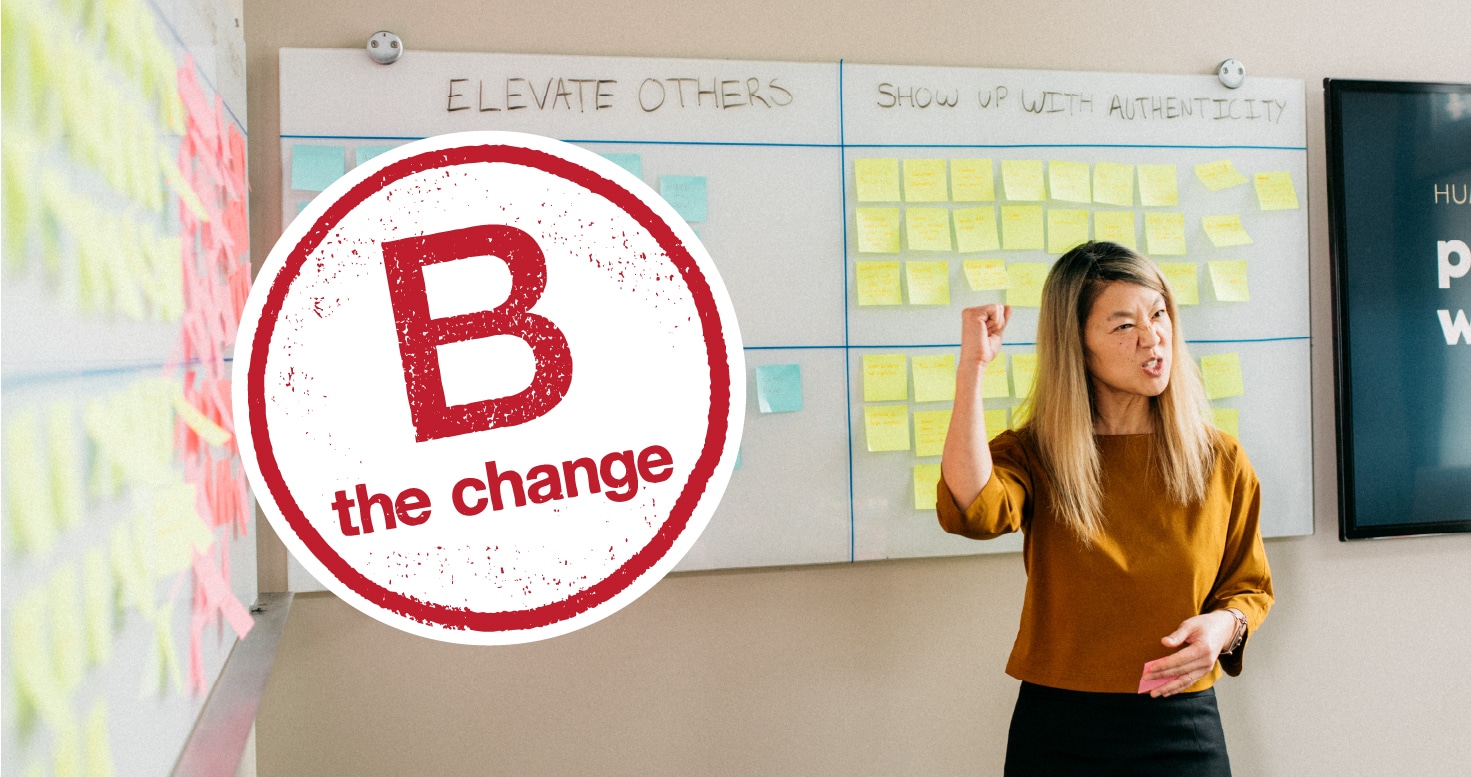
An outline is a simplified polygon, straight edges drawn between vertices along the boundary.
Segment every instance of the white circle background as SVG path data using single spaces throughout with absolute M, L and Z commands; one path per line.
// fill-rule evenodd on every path
M 405 145 L 354 169 L 318 196 L 287 228 L 254 282 L 236 347 L 233 387 L 237 432 L 252 484 L 273 526 L 299 561 L 333 592 L 384 623 L 427 637 L 468 644 L 511 644 L 563 634 L 612 614 L 648 589 L 682 558 L 707 523 L 729 479 L 740 440 L 745 405 L 743 352 L 732 306 L 710 258 L 684 220 L 643 182 L 602 157 L 569 144 L 521 133 L 475 132 L 441 136 Z M 514 145 L 545 151 L 590 169 L 636 195 L 672 228 L 702 271 L 719 311 L 730 378 L 725 448 L 687 526 L 668 553 L 621 593 L 568 619 L 528 630 L 481 632 L 419 622 L 366 601 L 326 569 L 288 525 L 260 475 L 247 408 L 248 370 L 262 305 L 290 253 L 328 207 L 361 181 L 394 162 L 429 151 L 471 145 Z M 326 235 L 291 284 L 268 347 L 264 399 L 272 449 L 291 495 L 318 533 L 354 569 L 386 589 L 434 604 L 480 612 L 524 611 L 566 599 L 605 579 L 648 543 L 669 515 L 704 445 L 710 418 L 710 365 L 699 312 L 678 270 L 649 232 L 610 201 L 551 173 L 509 163 L 474 163 L 434 169 L 400 179 L 363 200 Z M 547 267 L 546 291 L 530 311 L 549 319 L 566 336 L 573 364 L 570 390 L 550 412 L 523 425 L 416 443 L 380 243 L 483 224 L 506 224 L 527 231 L 541 247 Z M 625 451 L 639 452 L 656 444 L 672 453 L 674 475 L 659 483 L 639 482 L 636 497 L 621 503 L 589 491 L 579 475 L 578 496 L 518 507 L 504 486 L 505 509 L 464 517 L 452 506 L 451 487 L 462 478 L 486 479 L 486 461 L 523 476 L 533 467 Z M 425 524 L 387 529 L 380 510 L 373 510 L 374 532 L 345 537 L 332 504 L 339 489 L 352 498 L 358 483 L 391 500 L 410 486 L 425 490 L 433 506 Z M 487 310 L 504 300 L 504 290 L 486 297 Z

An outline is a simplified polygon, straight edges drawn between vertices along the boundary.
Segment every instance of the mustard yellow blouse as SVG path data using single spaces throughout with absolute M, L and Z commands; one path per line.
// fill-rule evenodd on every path
M 938 486 L 937 512 L 944 530 L 976 539 L 988 539 L 1019 530 L 1025 532 L 1023 558 L 1028 578 L 1019 632 L 1005 671 L 1015 678 L 1053 687 L 1096 692 L 1136 692 L 1145 663 L 1173 653 L 1159 642 L 1191 616 L 1229 607 L 1238 608 L 1248 618 L 1248 635 L 1261 625 L 1273 601 L 1271 576 L 1259 530 L 1260 483 L 1235 437 L 1215 434 L 1216 465 L 1208 480 L 1206 496 L 1199 504 L 1178 505 L 1167 496 L 1158 467 L 1150 465 L 1150 435 L 1098 436 L 1103 492 L 1103 536 L 1089 549 L 1051 513 L 1049 494 L 1036 451 L 1016 433 L 1008 430 L 990 442 L 995 471 L 974 502 L 961 512 L 943 479 Z M 1186 691 L 1210 688 L 1224 669 L 1232 677 L 1240 673 L 1245 642 L 1225 658 Z

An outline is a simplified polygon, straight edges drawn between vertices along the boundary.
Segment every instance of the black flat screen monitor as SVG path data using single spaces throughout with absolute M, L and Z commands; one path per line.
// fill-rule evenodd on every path
M 1326 79 L 1325 84 L 1335 343 L 1341 539 L 1471 531 L 1471 282 L 1471 84 L 1398 83 Z

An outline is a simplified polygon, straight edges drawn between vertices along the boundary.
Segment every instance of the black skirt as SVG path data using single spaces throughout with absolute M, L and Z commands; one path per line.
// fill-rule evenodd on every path
M 1092 777 L 1113 775 L 1175 777 L 1230 777 L 1230 767 L 1214 689 L 1159 698 L 1143 694 L 1080 692 L 1022 682 L 1009 733 L 1004 775 L 1013 777 L 1086 775 Z

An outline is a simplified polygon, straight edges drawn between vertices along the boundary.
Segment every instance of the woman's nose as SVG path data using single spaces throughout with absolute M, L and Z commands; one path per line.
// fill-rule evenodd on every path
M 1140 337 L 1140 346 L 1144 348 L 1151 348 L 1163 340 L 1163 334 L 1157 330 L 1154 325 L 1139 327 Z

